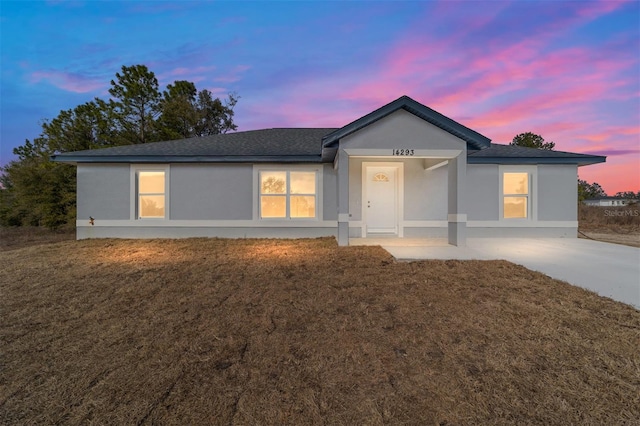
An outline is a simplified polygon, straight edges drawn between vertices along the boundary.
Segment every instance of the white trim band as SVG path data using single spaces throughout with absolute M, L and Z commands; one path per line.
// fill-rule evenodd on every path
M 467 227 L 480 228 L 578 228 L 578 221 L 529 221 L 515 220 L 511 222 L 508 220 L 502 220 L 500 221 L 467 221 Z
M 467 215 L 465 214 L 448 214 L 448 222 L 463 223 L 467 222 Z
M 448 222 L 445 220 L 406 220 L 401 222 L 402 226 L 408 228 L 446 228 Z
M 76 220 L 76 227 L 138 227 L 142 228 L 155 227 L 173 227 L 196 228 L 200 227 L 225 228 L 331 228 L 337 228 L 337 221 L 327 221 L 307 220 L 303 219 L 297 220 L 262 220 L 258 221 L 248 220 L 174 220 L 152 219 L 130 220 L 108 220 L 94 219 L 94 225 L 91 225 L 88 220 Z

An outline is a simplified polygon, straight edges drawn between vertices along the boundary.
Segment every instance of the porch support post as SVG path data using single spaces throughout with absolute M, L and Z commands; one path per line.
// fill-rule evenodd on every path
M 349 158 L 347 154 L 344 150 L 339 150 L 337 161 L 337 174 L 338 196 L 338 246 L 349 246 Z
M 466 209 L 464 205 L 465 195 L 466 171 L 466 151 L 464 151 L 457 156 L 449 160 L 448 165 L 448 240 L 449 244 L 457 246 L 466 246 Z

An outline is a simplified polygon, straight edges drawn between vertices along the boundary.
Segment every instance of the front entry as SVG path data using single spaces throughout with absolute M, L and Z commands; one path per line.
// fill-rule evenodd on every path
M 367 234 L 387 234 L 398 235 L 398 182 L 399 166 L 383 166 L 367 165 L 365 176 L 366 181 L 364 186 L 363 213 Z

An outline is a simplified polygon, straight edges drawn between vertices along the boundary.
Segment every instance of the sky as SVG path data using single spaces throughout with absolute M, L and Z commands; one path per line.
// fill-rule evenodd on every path
M 556 150 L 608 156 L 606 163 L 579 168 L 579 178 L 600 184 L 610 196 L 619 191 L 640 191 L 640 1 L 470 1 L 256 1 L 180 1 L 0 1 L 0 166 L 13 159 L 12 149 L 39 135 L 42 121 L 55 118 L 60 112 L 99 97 L 107 100 L 109 84 L 123 65 L 143 64 L 156 74 L 162 88 L 176 80 L 188 80 L 222 98 L 233 92 L 240 96 L 234 115 L 239 131 L 277 127 L 341 127 L 402 95 L 409 96 L 491 139 L 495 143 L 508 144 L 516 134 L 530 131 L 556 143 Z

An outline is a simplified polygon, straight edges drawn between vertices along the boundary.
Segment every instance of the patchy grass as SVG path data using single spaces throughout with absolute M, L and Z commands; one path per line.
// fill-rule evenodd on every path
M 500 261 L 445 261 L 397 262 L 380 247 L 337 247 L 333 239 L 301 240 L 244 240 L 192 239 L 131 241 L 121 240 L 68 241 L 0 252 L 0 290 L 0 423 L 7 424 L 382 424 L 545 424 L 638 424 L 640 412 L 640 311 L 508 262 Z

